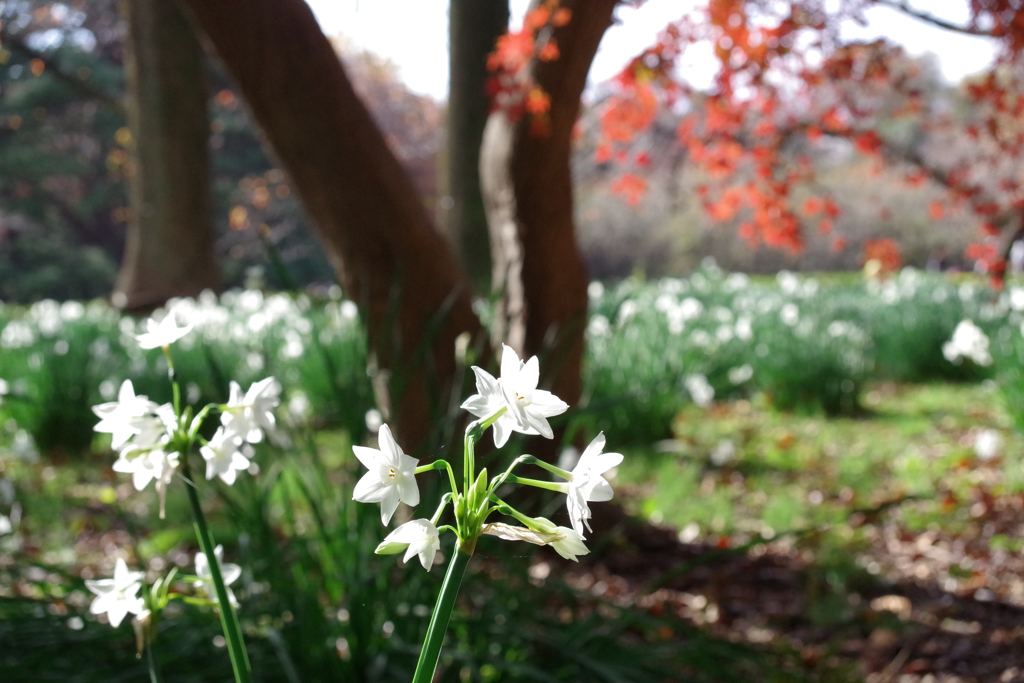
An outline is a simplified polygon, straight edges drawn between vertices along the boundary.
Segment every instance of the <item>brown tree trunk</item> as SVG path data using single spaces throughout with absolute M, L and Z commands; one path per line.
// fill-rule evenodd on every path
M 491 114 L 486 128 L 481 156 L 481 174 L 491 236 L 494 289 L 502 293 L 493 336 L 510 344 L 523 356 L 540 355 L 542 372 L 552 392 L 573 406 L 582 394 L 581 370 L 587 310 L 587 272 L 577 248 L 573 209 L 573 190 L 570 166 L 571 139 L 590 65 L 604 32 L 611 24 L 616 0 L 565 0 L 560 4 L 573 10 L 570 22 L 553 33 L 561 56 L 550 62 L 533 61 L 527 73 L 550 97 L 550 124 L 546 135 L 531 134 L 528 115 L 514 122 L 502 110 Z
M 283 168 L 287 171 L 327 246 L 347 295 L 361 305 L 368 328 L 370 356 L 376 367 L 380 399 L 394 411 L 388 416 L 409 453 L 424 445 L 448 406 L 456 372 L 455 339 L 465 331 L 478 338 L 484 333 L 472 310 L 469 285 L 450 248 L 432 224 L 412 184 L 354 92 L 333 49 L 304 0 L 183 0 L 238 86 Z
M 490 110 L 490 99 L 486 91 L 488 55 L 494 50 L 497 39 L 507 31 L 509 18 L 508 0 L 451 0 L 449 7 L 449 84 L 447 142 L 447 191 L 451 201 L 445 221 L 461 262 L 479 292 L 489 292 L 491 273 L 491 253 L 486 214 L 480 187 L 479 162 L 483 134 Z
M 207 96 L 202 50 L 193 30 L 177 5 L 161 0 L 131 0 L 123 3 L 129 29 L 126 69 L 130 94 L 128 114 L 133 152 L 129 192 L 132 218 L 128 229 L 123 263 L 112 297 L 114 304 L 130 310 L 146 310 L 159 306 L 173 296 L 195 296 L 206 288 L 219 289 L 220 281 L 214 250 L 214 233 L 209 178 Z

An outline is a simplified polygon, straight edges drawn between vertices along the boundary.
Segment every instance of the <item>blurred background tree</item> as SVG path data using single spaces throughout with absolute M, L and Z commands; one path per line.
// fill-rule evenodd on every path
M 865 245 L 899 235 L 903 261 L 921 266 L 938 249 L 957 263 L 978 222 L 995 237 L 974 246 L 973 257 L 995 273 L 1019 222 L 1015 154 L 1016 41 L 1012 5 L 972 6 L 969 23 L 954 25 L 900 3 L 851 0 L 826 9 L 810 2 L 764 3 L 715 0 L 702 12 L 674 24 L 583 108 L 579 102 L 591 61 L 618 3 L 533 2 L 522 27 L 501 38 L 493 55 L 485 55 L 508 20 L 508 3 L 454 7 L 451 15 L 452 93 L 445 144 L 443 106 L 404 89 L 392 64 L 326 40 L 304 2 L 290 0 L 231 12 L 232 3 L 184 5 L 223 61 L 206 61 L 214 240 L 182 240 L 216 255 L 222 283 L 291 288 L 338 281 L 364 311 L 384 408 L 425 416 L 440 409 L 427 396 L 447 394 L 455 369 L 450 348 L 462 330 L 482 340 L 483 328 L 470 307 L 471 294 L 489 296 L 488 272 L 498 304 L 490 338 L 548 358 L 550 388 L 572 402 L 578 395 L 587 273 L 611 279 L 639 271 L 652 275 L 683 272 L 709 253 L 729 268 L 747 270 L 859 268 Z M 0 82 L 0 297 L 11 301 L 109 294 L 126 245 L 127 226 L 141 215 L 127 200 L 133 138 L 125 119 L 126 26 L 112 0 L 64 3 L 30 0 L 3 4 Z M 874 4 L 885 4 L 947 30 L 991 37 L 1004 48 L 991 73 L 959 85 L 944 84 L 929 60 L 911 58 L 890 41 L 840 41 L 836 27 Z M 700 42 L 711 44 L 721 68 L 710 89 L 681 83 L 673 69 L 681 53 Z M 188 277 L 142 305 L 218 283 L 209 259 L 198 268 L 208 280 Z M 477 205 L 475 161 L 485 102 L 484 91 L 494 99 L 483 155 L 484 183 Z M 800 60 L 802 35 L 826 58 Z M 432 420 L 421 417 L 408 433 L 424 439 Z M 198 235 L 212 235 L 197 219 L 185 221 Z M 169 202 L 199 210 L 205 200 Z M 488 205 L 488 232 L 477 209 Z

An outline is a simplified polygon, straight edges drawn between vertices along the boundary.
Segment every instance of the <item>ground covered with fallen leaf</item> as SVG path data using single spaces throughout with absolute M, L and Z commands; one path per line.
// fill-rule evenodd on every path
M 1014 431 L 991 385 L 907 385 L 879 384 L 867 392 L 864 413 L 850 419 L 786 414 L 771 410 L 764 397 L 683 411 L 676 420 L 673 440 L 629 455 L 618 476 L 628 514 L 605 511 L 597 537 L 614 539 L 596 549 L 595 563 L 570 569 L 568 580 L 574 587 L 658 614 L 669 610 L 721 638 L 797 653 L 814 680 L 882 683 L 1024 681 L 1024 560 L 1021 556 L 1024 520 L 1024 441 Z
M 482 637 L 487 655 L 448 662 L 454 680 L 522 680 L 526 660 L 508 660 L 510 651 L 543 652 L 559 663 L 593 625 L 616 624 L 606 643 L 637 641 L 680 649 L 733 647 L 714 651 L 719 663 L 749 652 L 768 654 L 751 665 L 767 667 L 759 680 L 890 683 L 1024 681 L 1024 445 L 993 386 L 984 384 L 874 385 L 864 393 L 863 412 L 843 418 L 778 411 L 766 395 L 683 409 L 673 423 L 673 439 L 621 450 L 627 457 L 615 475 L 617 505 L 594 505 L 593 553 L 576 565 L 562 561 L 546 548 L 503 560 L 482 550 L 474 573 L 497 592 L 481 604 L 464 595 L 462 637 L 471 652 Z M 173 565 L 187 571 L 194 542 L 181 495 L 170 497 L 167 523 L 156 521 L 156 499 L 108 470 L 105 453 L 95 453 L 85 461 L 7 459 L 7 476 L 18 483 L 16 533 L 0 535 L 0 606 L 8 610 L 6 634 L 29 634 L 52 650 L 94 658 L 99 646 L 113 671 L 137 674 L 130 631 L 116 632 L 90 616 L 82 579 L 101 576 L 117 552 L 157 576 Z M 226 673 L 213 617 L 186 607 L 168 619 L 167 666 L 198 682 Z M 293 474 L 265 473 L 253 479 L 253 496 L 266 489 L 266 504 L 283 510 L 270 527 L 281 549 L 280 563 L 320 553 L 316 518 L 295 498 L 280 498 L 308 467 L 298 461 Z M 369 608 L 385 629 L 376 648 L 393 648 L 398 669 L 416 644 L 416 627 L 403 634 L 410 613 L 423 620 L 430 608 L 388 590 Z M 265 602 L 273 588 L 251 578 L 241 590 L 254 634 L 288 634 L 311 617 L 295 618 L 299 607 Z M 356 469 L 344 434 L 317 433 L 331 504 L 344 511 Z M 49 654 L 26 670 L 32 652 L 20 652 L 14 680 L 100 680 L 81 667 L 59 671 Z M 311 588 L 310 599 L 322 612 L 324 633 L 348 634 L 356 603 L 339 609 L 335 599 Z M 426 580 L 424 595 L 434 595 L 433 576 L 393 563 L 394 581 Z M 259 557 L 238 557 L 246 541 L 225 526 L 216 532 L 231 543 L 233 557 L 258 567 Z M 547 588 L 545 605 L 518 604 L 526 581 Z M 723 663 L 721 671 L 705 670 L 699 680 L 738 680 Z M 331 639 L 331 657 L 346 657 L 349 640 Z M 269 645 L 260 666 L 273 671 L 278 657 Z M 313 584 L 323 578 L 313 563 L 300 578 Z M 689 671 L 648 680 L 694 680 Z M 561 672 L 552 680 L 584 680 L 586 675 Z M 588 658 L 609 648 L 593 640 Z M 517 586 L 505 596 L 495 578 Z M 509 633 L 530 633 L 527 641 L 509 641 Z M 585 601 L 558 593 L 566 585 Z M 196 669 L 197 653 L 213 669 Z M 379 532 L 373 510 L 367 528 Z M 565 646 L 543 645 L 564 637 Z M 297 642 L 314 642 L 296 631 Z M 285 547 L 286 536 L 302 542 Z M 282 490 L 268 488 L 274 476 Z

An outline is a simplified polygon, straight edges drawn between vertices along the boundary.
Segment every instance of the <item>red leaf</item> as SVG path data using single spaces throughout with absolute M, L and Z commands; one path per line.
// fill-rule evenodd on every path
M 535 31 L 545 26 L 551 16 L 551 9 L 543 5 L 536 9 L 527 13 L 524 19 L 524 27 L 528 27 Z
M 808 216 L 812 216 L 823 211 L 824 207 L 823 201 L 820 198 L 812 197 L 806 199 L 803 204 L 803 213 Z
M 538 87 L 535 87 L 530 90 L 526 103 L 526 110 L 533 114 L 543 114 L 550 110 L 550 99 L 547 93 Z
M 610 187 L 611 191 L 617 194 L 623 195 L 627 204 L 634 206 L 638 204 L 646 191 L 647 185 L 646 180 L 639 176 L 629 173 L 624 173 Z
M 538 54 L 538 59 L 541 61 L 553 61 L 558 59 L 560 55 L 559 49 L 554 39 L 550 39 L 541 49 Z

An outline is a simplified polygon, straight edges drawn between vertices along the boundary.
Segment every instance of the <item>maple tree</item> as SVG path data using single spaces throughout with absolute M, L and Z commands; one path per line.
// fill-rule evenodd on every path
M 931 181 L 945 188 L 946 200 L 930 202 L 926 210 L 933 220 L 953 211 L 971 215 L 986 238 L 966 253 L 998 283 L 1004 274 L 1009 246 L 1024 230 L 1024 195 L 1018 177 L 1024 134 L 1019 123 L 1024 110 L 1024 89 L 1018 67 L 1024 40 L 1024 7 L 1012 0 L 965 0 L 970 19 L 957 25 L 901 0 L 845 0 L 837 4 L 808 0 L 769 3 L 756 0 L 710 0 L 702 9 L 667 26 L 655 42 L 618 74 L 600 115 L 601 137 L 594 154 L 598 162 L 617 161 L 622 171 L 612 188 L 632 204 L 642 200 L 647 180 L 639 171 L 648 164 L 644 148 L 634 149 L 634 140 L 652 125 L 659 109 L 686 108 L 676 136 L 690 163 L 708 179 L 696 189 L 706 213 L 714 221 L 740 220 L 739 234 L 753 245 L 761 243 L 797 252 L 803 248 L 808 227 L 833 236 L 836 248 L 843 248 L 845 237 L 833 232 L 840 210 L 836 198 L 816 190 L 814 165 L 809 152 L 827 140 L 842 140 L 877 165 L 901 169 L 909 187 Z M 844 21 L 864 21 L 864 11 L 875 5 L 886 6 L 942 29 L 997 40 L 999 53 L 986 75 L 971 79 L 962 90 L 968 106 L 959 111 L 927 111 L 925 74 L 894 40 L 843 41 L 839 29 Z M 710 45 L 718 66 L 710 90 L 703 92 L 681 78 L 677 66 L 683 54 L 701 43 Z M 900 119 L 914 119 L 924 134 L 910 145 L 887 131 L 885 124 Z M 950 140 L 967 138 L 973 142 L 957 150 Z
M 813 158 L 805 152 L 825 140 L 841 140 L 882 165 L 905 167 L 907 183 L 938 182 L 948 189 L 948 200 L 927 207 L 931 216 L 968 209 L 984 218 L 989 230 L 1010 236 L 1021 208 L 1011 162 L 1020 149 L 1015 116 L 1021 103 L 1010 68 L 1018 51 L 1014 3 L 991 0 L 972 2 L 972 22 L 952 29 L 991 35 L 1005 48 L 989 79 L 977 79 L 965 93 L 973 107 L 944 117 L 924 110 L 925 73 L 887 41 L 842 43 L 836 25 L 883 0 L 803 1 L 710 0 L 702 13 L 673 23 L 618 76 L 602 106 L 597 159 L 623 167 L 613 187 L 631 202 L 644 201 L 652 154 L 634 145 L 637 136 L 664 120 L 661 111 L 684 112 L 674 134 L 690 166 L 699 168 L 707 179 L 695 194 L 712 218 L 741 220 L 743 236 L 750 241 L 798 251 L 809 228 L 835 236 L 840 202 L 815 188 Z M 204 2 L 184 0 L 183 5 L 221 59 L 286 174 L 253 178 L 247 190 L 257 210 L 271 193 L 296 191 L 317 226 L 348 295 L 364 307 L 378 383 L 403 419 L 409 443 L 420 443 L 431 430 L 431 396 L 447 395 L 458 374 L 452 351 L 459 334 L 469 332 L 481 349 L 485 330 L 470 306 L 474 282 L 441 235 L 389 142 L 367 110 L 307 6 L 301 0 Z M 544 355 L 550 389 L 568 401 L 578 399 L 588 276 L 577 249 L 570 154 L 587 72 L 618 1 L 534 0 L 521 28 L 500 38 L 490 59 L 492 104 L 480 151 L 481 185 L 489 226 L 493 286 L 499 296 L 491 341 L 507 341 L 523 356 Z M 933 142 L 957 126 L 980 141 L 960 158 L 936 158 L 922 145 L 901 145 L 879 123 L 914 116 Z M 712 43 L 720 68 L 711 90 L 701 91 L 680 80 L 675 68 L 684 52 L 701 41 Z M 998 272 L 1001 245 L 976 250 Z M 1001 180 L 978 159 L 1000 159 Z M 894 0 L 886 3 L 913 13 L 914 9 Z

